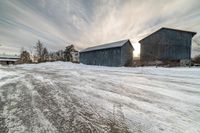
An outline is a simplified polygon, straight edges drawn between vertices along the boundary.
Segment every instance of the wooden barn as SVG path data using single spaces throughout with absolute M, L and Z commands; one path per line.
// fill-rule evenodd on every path
M 1 55 L 0 58 L 0 65 L 11 65 L 12 63 L 12 65 L 16 64 L 16 63 L 19 58 L 20 57 L 14 56 L 9 56 Z
M 189 60 L 191 59 L 191 44 L 193 36 L 197 33 L 193 32 L 174 29 L 166 28 L 162 28 L 157 31 L 153 33 L 145 38 L 139 41 L 139 42 L 141 45 L 140 60 L 143 61 L 152 61 L 156 60 L 165 61 L 174 61 Z
M 110 66 L 117 66 L 115 67 L 123 66 L 127 66 L 131 65 L 133 58 L 133 51 L 134 49 L 130 41 L 128 40 L 121 40 L 123 41 L 114 42 L 106 44 L 93 47 L 90 47 L 81 51 L 80 52 L 80 63 L 91 65 Z

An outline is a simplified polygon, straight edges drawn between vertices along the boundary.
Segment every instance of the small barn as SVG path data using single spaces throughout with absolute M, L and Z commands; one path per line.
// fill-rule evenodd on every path
M 157 31 L 153 33 L 138 42 L 141 44 L 140 59 L 142 61 L 150 61 L 154 60 L 169 61 L 173 61 L 190 60 L 191 58 L 191 44 L 193 36 L 196 34 L 195 32 L 179 30 L 177 29 L 166 28 L 162 28 Z
M 114 42 L 97 46 L 93 47 L 90 47 L 81 51 L 80 52 L 80 63 L 81 63 L 89 65 L 93 65 L 108 66 L 117 66 L 115 67 L 123 66 L 127 66 L 131 65 L 133 58 L 133 51 L 134 49 L 130 41 L 128 40 L 121 40 L 123 41 Z
M 19 58 L 20 57 L 15 56 L 11 56 L 1 55 L 0 58 L 0 65 L 8 65 L 12 64 L 12 65 L 16 64 L 16 63 Z

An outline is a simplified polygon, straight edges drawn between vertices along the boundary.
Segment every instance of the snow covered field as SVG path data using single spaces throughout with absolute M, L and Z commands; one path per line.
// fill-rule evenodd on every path
M 60 132 L 65 133 L 80 132 L 84 133 L 95 132 L 110 132 L 114 133 L 133 132 L 141 132 L 154 133 L 158 132 L 173 133 L 200 133 L 200 69 L 196 68 L 157 68 L 153 67 L 141 68 L 117 68 L 90 66 L 60 62 L 46 63 L 34 65 L 23 65 L 4 67 L 0 65 L 0 132 L 3 133 L 23 132 L 27 133 L 31 132 L 38 133 L 50 132 L 55 133 Z

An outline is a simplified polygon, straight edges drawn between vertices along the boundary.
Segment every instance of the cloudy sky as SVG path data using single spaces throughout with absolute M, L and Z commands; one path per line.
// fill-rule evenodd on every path
M 200 4 L 199 0 L 0 0 L 0 53 L 18 53 L 23 46 L 26 50 L 31 50 L 33 45 L 40 39 L 49 49 L 51 51 L 62 49 L 70 43 L 75 44 L 76 48 L 80 50 L 88 47 L 105 43 L 129 38 L 136 49 L 136 54 L 138 54 L 138 46 L 137 42 L 144 37 L 161 27 L 167 27 L 198 32 L 200 33 Z M 198 34 L 194 37 L 192 54 L 198 54 L 200 50 L 199 46 L 194 42 L 200 41 L 200 34 Z

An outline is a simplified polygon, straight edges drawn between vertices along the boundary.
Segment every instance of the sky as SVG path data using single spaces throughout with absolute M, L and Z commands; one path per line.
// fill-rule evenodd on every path
M 50 51 L 53 51 L 63 49 L 70 44 L 74 44 L 77 49 L 81 50 L 85 48 L 110 42 L 126 39 L 130 39 L 135 49 L 135 56 L 139 55 L 139 46 L 138 41 L 143 38 L 162 27 L 177 28 L 177 29 L 193 31 L 199 33 L 193 38 L 192 49 L 192 57 L 200 53 L 200 44 L 196 43 L 196 42 L 200 41 L 200 4 L 199 0 L 0 0 L 0 53 L 14 54 L 18 54 L 22 47 L 30 51 L 34 51 L 33 47 L 39 39 Z

